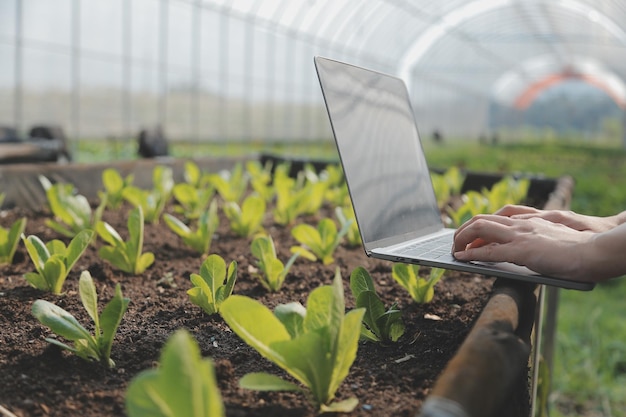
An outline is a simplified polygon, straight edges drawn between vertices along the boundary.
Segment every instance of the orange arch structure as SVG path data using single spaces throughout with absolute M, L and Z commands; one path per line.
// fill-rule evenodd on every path
M 535 82 L 529 86 L 518 96 L 514 102 L 514 108 L 521 110 L 525 110 L 531 105 L 541 92 L 555 85 L 568 80 L 580 80 L 598 88 L 603 91 L 622 109 L 626 109 L 626 103 L 622 97 L 615 93 L 608 85 L 598 78 L 588 74 L 577 73 L 568 71 L 549 75 Z

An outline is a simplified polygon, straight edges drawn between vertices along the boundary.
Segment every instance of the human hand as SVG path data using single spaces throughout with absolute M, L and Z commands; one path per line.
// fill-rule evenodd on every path
M 519 218 L 515 215 L 511 217 L 499 214 L 477 215 L 455 232 L 453 252 L 455 258 L 464 261 L 508 262 L 525 266 L 536 272 L 546 275 L 577 280 L 587 280 L 582 267 L 585 263 L 585 248 L 591 241 L 595 233 L 588 231 L 581 231 L 560 223 L 556 223 L 538 216 L 531 216 Z M 512 206 L 502 212 L 523 211 Z
M 575 230 L 582 231 L 603 232 L 616 227 L 619 223 L 616 216 L 606 217 L 598 217 L 579 214 L 572 211 L 562 210 L 541 210 L 526 206 L 516 205 L 508 205 L 503 207 L 494 213 L 495 214 L 512 218 L 517 219 L 542 218 L 551 222 L 562 224 Z

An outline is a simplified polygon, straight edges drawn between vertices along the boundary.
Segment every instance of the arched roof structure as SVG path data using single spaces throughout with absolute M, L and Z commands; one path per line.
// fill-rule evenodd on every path
M 468 109 L 487 108 L 490 101 L 519 109 L 527 107 L 541 91 L 565 79 L 577 79 L 600 88 L 623 108 L 626 102 L 626 53 L 626 3 L 614 0 L 461 0 L 427 1 L 391 0 L 361 1 L 348 0 L 280 1 L 210 0 L 215 4 L 277 24 L 293 36 L 311 40 L 321 53 L 397 74 L 409 84 L 418 116 L 422 113 L 425 126 L 441 113 L 440 102 L 454 99 L 454 95 L 464 95 L 459 101 L 474 102 L 456 110 L 463 113 Z M 473 120 L 484 120 L 484 114 Z M 431 104 L 438 111 L 430 111 Z M 452 118 L 454 110 L 447 110 Z
M 485 129 L 491 102 L 518 110 L 529 105 L 540 92 L 561 81 L 571 79 L 582 80 L 603 90 L 623 109 L 626 99 L 626 2 L 619 0 L 168 0 L 138 0 L 118 2 L 103 0 L 59 0 L 53 7 L 44 0 L 6 0 L 0 3 L 0 57 L 16 64 L 0 70 L 0 85 L 12 79 L 15 96 L 35 81 L 35 65 L 27 61 L 42 51 L 54 58 L 45 60 L 48 71 L 38 70 L 40 78 L 71 73 L 71 80 L 49 81 L 52 86 L 67 85 L 74 90 L 74 102 L 86 92 L 88 82 L 125 89 L 144 89 L 169 98 L 173 88 L 209 91 L 220 100 L 231 98 L 250 102 L 229 104 L 244 117 L 253 117 L 256 102 L 321 102 L 312 60 L 313 55 L 323 55 L 398 75 L 407 81 L 420 127 L 426 131 L 437 128 L 473 134 Z M 186 121 L 188 130 L 201 120 L 200 98 L 188 99 L 197 114 Z M 181 107 L 168 98 L 159 103 L 159 116 L 165 117 L 168 107 Z M 48 18 L 51 13 L 65 14 L 71 22 L 59 25 L 60 19 Z M 96 32 L 103 21 L 109 22 L 109 31 L 100 37 Z M 215 119 L 227 131 L 227 117 L 223 114 Z M 236 134 L 252 136 L 258 128 Z M 276 109 L 271 117 L 278 119 L 283 110 Z M 220 112 L 226 107 L 222 101 L 216 105 Z M 105 61 L 108 71 L 97 72 Z M 130 112 L 121 109 L 122 119 Z M 71 110 L 71 114 L 90 114 Z

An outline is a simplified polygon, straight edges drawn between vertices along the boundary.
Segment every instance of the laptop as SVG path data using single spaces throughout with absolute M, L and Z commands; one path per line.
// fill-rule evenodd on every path
M 315 64 L 336 144 L 348 187 L 365 251 L 368 256 L 391 261 L 424 265 L 577 290 L 592 290 L 595 284 L 573 281 L 541 275 L 525 267 L 510 263 L 465 262 L 456 260 L 451 253 L 454 229 L 446 228 L 442 221 L 406 86 L 400 78 L 322 57 L 314 57 Z

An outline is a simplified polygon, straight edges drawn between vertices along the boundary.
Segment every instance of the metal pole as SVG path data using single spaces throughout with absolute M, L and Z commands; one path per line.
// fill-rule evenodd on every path
M 159 14 L 160 12 L 159 60 L 159 70 L 160 92 L 158 107 L 158 123 L 165 131 L 167 123 L 167 97 L 168 93 L 167 78 L 167 71 L 168 65 L 167 61 L 168 51 L 168 12 L 167 14 L 169 4 L 168 0 L 161 0 Z
M 14 122 L 15 128 L 19 136 L 22 129 L 23 117 L 22 110 L 23 112 L 23 32 L 23 12 L 21 0 L 16 0 L 15 31 L 14 72 Z
M 74 0 L 72 11 L 72 54 L 71 58 L 72 62 L 71 69 L 72 99 L 72 108 L 71 112 L 72 124 L 72 135 L 69 137 L 73 137 L 72 144 L 72 153 L 76 154 L 77 149 L 80 139 L 80 96 L 81 92 L 80 73 L 80 62 L 81 58 L 80 47 L 80 12 L 81 0 Z
M 201 19 L 202 17 L 201 0 L 197 0 L 193 5 L 193 15 L 191 36 L 192 50 L 191 55 L 192 77 L 191 113 L 191 135 L 197 144 L 200 140 L 200 97 L 201 51 Z
M 219 100 L 220 104 L 218 111 L 219 113 L 219 124 L 218 135 L 221 136 L 219 140 L 228 140 L 228 119 L 229 115 L 228 102 L 228 86 L 229 78 L 228 74 L 229 68 L 229 33 L 229 21 L 230 17 L 225 13 L 220 20 L 220 59 L 221 63 L 220 78 Z
M 122 6 L 123 21 L 122 36 L 122 63 L 123 71 L 122 75 L 123 79 L 122 104 L 121 108 L 122 110 L 123 130 L 122 135 L 124 142 L 130 140 L 131 136 L 132 113 L 131 96 L 132 98 L 131 87 L 131 65 L 132 43 L 132 21 L 131 17 L 132 5 L 132 0 L 121 0 Z

